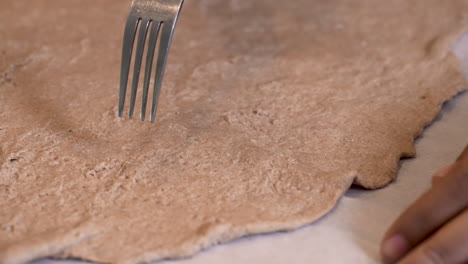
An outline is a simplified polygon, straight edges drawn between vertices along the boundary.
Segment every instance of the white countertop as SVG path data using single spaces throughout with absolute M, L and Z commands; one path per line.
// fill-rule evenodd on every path
M 204 264 L 219 263 L 228 264 L 253 263 L 260 264 L 293 263 L 297 264 L 322 263 L 334 264 L 349 263 L 380 263 L 379 250 L 379 244 L 385 231 L 397 216 L 422 193 L 429 188 L 432 174 L 452 162 L 468 143 L 468 92 L 464 92 L 445 104 L 441 113 L 433 124 L 428 127 L 416 141 L 417 157 L 402 161 L 397 180 L 385 188 L 373 191 L 358 189 L 349 189 L 341 199 L 335 209 L 318 221 L 292 232 L 282 232 L 263 235 L 257 235 L 239 239 L 222 245 L 215 246 L 203 251 L 188 259 L 158 262 L 158 264 Z M 468 32 L 454 46 L 455 53 L 463 62 L 465 76 L 468 80 Z M 45 259 L 30 264 L 82 264 L 85 262 L 73 261 L 61 261 Z

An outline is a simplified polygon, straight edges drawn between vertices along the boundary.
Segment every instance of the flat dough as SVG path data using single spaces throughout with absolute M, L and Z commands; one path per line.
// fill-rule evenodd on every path
M 414 156 L 413 140 L 437 114 L 443 102 L 462 90 L 465 84 L 457 61 L 449 51 L 452 40 L 468 26 L 468 0 L 411 0 L 378 1 L 314 0 L 279 1 L 211 0 L 186 1 L 172 46 L 161 96 L 157 124 L 116 117 L 122 31 L 130 2 L 125 0 L 16 0 L 0 2 L 0 262 L 6 264 L 20 263 L 44 256 L 71 257 L 106 263 L 133 263 L 192 255 L 203 248 L 250 234 L 293 229 L 312 222 L 329 211 L 353 182 L 370 189 L 383 187 L 395 178 L 399 157 Z

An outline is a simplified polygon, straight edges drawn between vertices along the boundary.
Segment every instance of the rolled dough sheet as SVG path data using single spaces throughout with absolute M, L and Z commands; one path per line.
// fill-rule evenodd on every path
M 19 263 L 43 256 L 72 257 L 111 263 L 127 263 L 188 256 L 207 246 L 249 234 L 292 229 L 314 221 L 332 208 L 337 200 L 353 182 L 368 188 L 383 187 L 394 178 L 399 157 L 414 155 L 413 140 L 439 111 L 441 103 L 462 90 L 464 83 L 458 62 L 448 51 L 453 40 L 467 25 L 468 1 L 399 1 L 385 4 L 364 0 L 358 5 L 342 1 L 301 1 L 271 5 L 270 1 L 203 1 L 186 3 L 173 45 L 161 100 L 158 123 L 151 124 L 119 119 L 115 117 L 121 30 L 128 7 L 127 1 L 33 1 L 20 0 L 1 4 L 0 59 L 0 143 L 0 263 Z

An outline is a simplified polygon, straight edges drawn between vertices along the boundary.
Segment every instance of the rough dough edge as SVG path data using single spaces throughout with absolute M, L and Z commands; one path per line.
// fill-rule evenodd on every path
M 346 177 L 349 181 L 343 187 L 340 192 L 335 195 L 332 203 L 321 212 L 312 217 L 306 217 L 290 222 L 264 222 L 260 224 L 255 223 L 242 228 L 234 227 L 228 224 L 213 224 L 204 236 L 195 241 L 191 240 L 186 241 L 182 246 L 173 249 L 158 253 L 150 252 L 131 259 L 127 259 L 120 262 L 116 262 L 116 264 L 124 264 L 147 263 L 166 260 L 187 258 L 193 256 L 202 251 L 213 246 L 245 237 L 251 235 L 258 235 L 277 232 L 293 231 L 301 227 L 311 224 L 317 220 L 327 215 L 331 210 L 335 208 L 338 202 L 343 196 L 345 192 L 349 189 L 358 175 L 358 172 L 351 172 Z M 76 258 L 97 263 L 104 263 L 90 259 L 84 259 L 78 256 L 68 255 L 59 259 Z M 5 263 L 8 264 L 18 264 L 16 263 Z
M 417 156 L 415 145 L 416 140 L 420 137 L 429 126 L 433 124 L 441 113 L 443 105 L 452 100 L 462 93 L 468 90 L 467 82 L 463 75 L 461 62 L 454 53 L 455 52 L 451 51 L 446 53 L 446 57 L 448 57 L 450 65 L 454 69 L 459 73 L 461 81 L 457 90 L 455 93 L 446 98 L 442 98 L 439 104 L 434 107 L 429 114 L 420 118 L 419 122 L 419 126 L 412 135 L 411 141 L 402 145 L 407 145 L 411 146 L 411 149 L 400 148 L 400 153 L 395 155 L 395 159 L 388 175 L 390 176 L 387 181 L 382 181 L 381 183 L 377 184 L 363 180 L 358 175 L 355 180 L 354 184 L 361 186 L 366 189 L 379 189 L 385 187 L 394 181 L 398 177 L 399 163 L 402 159 L 409 158 L 413 158 Z M 430 56 L 436 56 L 440 57 L 441 44 L 434 44 L 430 46 L 437 46 L 437 56 L 431 47 Z M 448 43 L 455 43 L 454 35 L 444 38 L 439 42 Z M 461 31 L 457 38 L 462 37 L 464 31 Z
M 35 237 L 31 238 L 26 241 L 19 241 L 5 249 L 4 248 L 0 254 L 0 263 L 5 264 L 19 264 L 59 254 L 66 249 L 81 243 L 90 239 L 97 234 L 92 225 L 87 222 L 77 224 L 74 228 L 72 228 L 65 236 L 59 236 L 55 234 L 46 234 L 43 236 L 39 235 Z M 48 240 L 48 239 L 52 241 L 46 244 L 40 243 L 44 240 Z M 27 254 L 22 253 L 27 251 Z

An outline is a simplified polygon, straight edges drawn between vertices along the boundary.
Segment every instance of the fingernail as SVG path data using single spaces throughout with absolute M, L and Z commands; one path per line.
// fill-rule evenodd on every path
M 436 173 L 433 177 L 443 177 L 447 175 L 450 170 L 454 167 L 455 163 L 452 164 L 442 169 Z
M 396 234 L 391 237 L 384 242 L 383 245 L 382 249 L 382 253 L 384 257 L 387 261 L 395 261 L 399 259 L 401 257 L 407 252 L 409 248 L 409 244 L 407 240 L 405 239 L 403 235 L 399 234 Z

